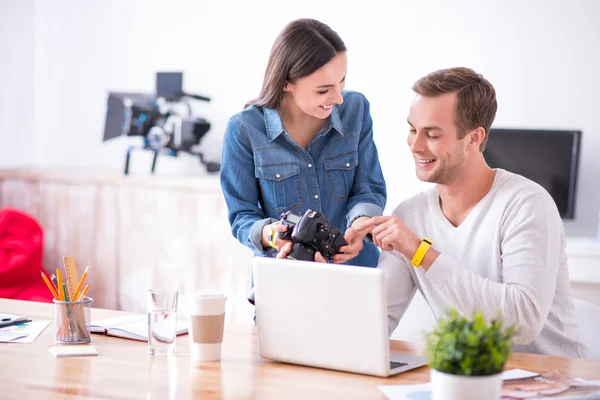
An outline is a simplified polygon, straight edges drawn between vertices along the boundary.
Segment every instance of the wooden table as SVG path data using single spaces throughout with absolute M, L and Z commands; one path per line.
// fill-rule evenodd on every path
M 92 343 L 100 354 L 96 357 L 55 358 L 47 351 L 53 344 L 54 321 L 32 344 L 0 344 L 0 398 L 29 399 L 65 398 L 106 399 L 182 399 L 205 398 L 246 399 L 339 398 L 386 399 L 376 386 L 380 384 L 403 384 L 428 382 L 429 368 L 423 367 L 389 378 L 380 378 L 270 362 L 259 358 L 255 328 L 251 326 L 230 325 L 226 327 L 221 362 L 208 362 L 199 367 L 192 367 L 189 360 L 187 335 L 178 337 L 176 354 L 173 358 L 147 355 L 147 343 L 115 338 L 101 335 L 92 335 Z M 574 377 L 589 379 L 600 379 L 600 362 L 520 353 L 515 353 L 508 364 L 507 369 L 520 368 L 537 372 L 557 370 Z M 0 299 L 0 313 L 24 314 L 35 319 L 53 320 L 53 305 L 49 304 Z M 423 354 L 424 346 L 405 342 L 391 341 L 392 351 Z M 92 320 L 125 314 L 115 310 L 92 309 Z

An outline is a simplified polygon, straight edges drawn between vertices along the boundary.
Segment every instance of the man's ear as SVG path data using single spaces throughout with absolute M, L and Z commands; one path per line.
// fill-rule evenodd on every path
M 479 151 L 481 143 L 482 143 L 485 138 L 485 130 L 483 127 L 479 127 L 474 130 L 470 132 L 469 147 L 471 147 Z

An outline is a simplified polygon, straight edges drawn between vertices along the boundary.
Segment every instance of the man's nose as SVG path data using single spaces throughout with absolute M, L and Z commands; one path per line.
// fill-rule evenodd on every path
M 425 147 L 425 141 L 424 137 L 422 133 L 417 132 L 413 137 L 412 139 L 412 143 L 410 143 L 410 148 L 411 152 L 416 153 L 423 151 Z

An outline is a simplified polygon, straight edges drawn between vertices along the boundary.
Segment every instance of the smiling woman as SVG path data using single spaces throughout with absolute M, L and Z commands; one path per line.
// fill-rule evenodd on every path
M 368 101 L 361 93 L 344 90 L 348 63 L 345 44 L 336 32 L 324 23 L 310 19 L 301 19 L 290 22 L 275 39 L 268 62 L 260 95 L 248 103 L 243 111 L 231 117 L 225 133 L 222 162 L 221 185 L 227 203 L 230 222 L 234 236 L 243 244 L 251 248 L 255 254 L 273 257 L 285 243 L 277 234 L 287 229 L 279 223 L 280 214 L 286 211 L 304 212 L 309 209 L 323 213 L 330 224 L 341 229 L 348 244 L 340 249 L 341 253 L 334 256 L 334 262 L 376 267 L 379 252 L 371 242 L 364 240 L 367 232 L 358 233 L 351 225 L 361 218 L 381 215 L 386 203 L 386 188 L 373 138 L 372 123 Z

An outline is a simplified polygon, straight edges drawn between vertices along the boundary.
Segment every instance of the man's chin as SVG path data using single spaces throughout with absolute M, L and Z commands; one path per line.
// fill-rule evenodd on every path
M 419 171 L 419 169 L 417 169 L 416 174 L 416 176 L 420 181 L 430 183 L 435 183 L 435 174 L 431 173 L 432 172 Z

